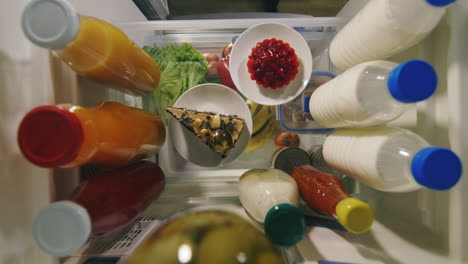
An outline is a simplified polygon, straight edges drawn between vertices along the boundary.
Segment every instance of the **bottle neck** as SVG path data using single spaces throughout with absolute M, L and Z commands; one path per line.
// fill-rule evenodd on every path
M 90 109 L 84 107 L 68 104 L 70 105 L 60 105 L 64 108 L 75 115 L 80 121 L 82 125 L 83 133 L 83 143 L 81 146 L 80 151 L 76 158 L 67 164 L 66 163 L 66 167 L 73 167 L 80 166 L 87 163 L 91 162 L 99 150 L 99 134 L 98 129 L 90 111 Z

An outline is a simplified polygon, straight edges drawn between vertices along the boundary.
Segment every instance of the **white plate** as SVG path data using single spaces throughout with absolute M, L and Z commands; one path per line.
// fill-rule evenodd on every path
M 186 128 L 172 116 L 169 120 L 169 131 L 174 147 L 183 158 L 197 165 L 207 167 L 214 167 L 223 165 L 232 161 L 238 157 L 243 151 L 250 140 L 252 128 L 252 119 L 250 111 L 244 100 L 238 93 L 226 86 L 217 84 L 208 83 L 195 86 L 181 95 L 175 103 L 173 107 L 181 107 L 195 110 L 212 112 L 229 115 L 236 115 L 245 119 L 245 125 L 235 146 L 224 159 L 218 154 L 212 150 L 195 135 Z
M 310 49 L 305 40 L 301 35 L 292 28 L 286 25 L 277 23 L 266 23 L 253 26 L 241 34 L 234 44 L 231 52 L 229 66 L 231 76 L 233 81 L 237 88 L 244 96 L 257 103 L 265 105 L 277 105 L 286 103 L 297 97 L 305 88 L 309 81 L 312 70 L 312 55 Z M 247 62 L 252 49 L 258 42 L 271 38 L 275 38 L 283 41 L 289 44 L 295 51 L 299 61 L 298 75 L 288 85 L 278 89 L 265 88 L 260 85 L 257 85 L 255 81 L 250 79 L 250 75 L 248 71 Z

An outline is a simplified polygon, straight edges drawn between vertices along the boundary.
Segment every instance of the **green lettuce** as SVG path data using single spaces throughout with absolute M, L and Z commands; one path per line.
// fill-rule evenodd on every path
M 181 95 L 190 88 L 205 81 L 205 77 L 208 69 L 208 63 L 201 53 L 196 50 L 193 46 L 184 42 L 181 46 L 170 44 L 160 48 L 156 47 L 155 48 L 146 46 L 142 49 L 147 53 L 159 64 L 160 74 L 160 81 L 158 86 L 152 94 L 154 104 L 159 115 L 167 118 L 165 108 L 172 106 Z

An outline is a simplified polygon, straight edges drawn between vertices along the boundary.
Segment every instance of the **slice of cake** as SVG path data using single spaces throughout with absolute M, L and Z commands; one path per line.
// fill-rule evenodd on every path
M 226 115 L 210 112 L 201 112 L 194 110 L 183 108 L 169 107 L 165 109 L 169 113 L 190 131 L 197 136 L 214 151 L 219 154 L 223 158 L 225 158 L 235 145 L 245 124 L 244 119 L 234 115 Z

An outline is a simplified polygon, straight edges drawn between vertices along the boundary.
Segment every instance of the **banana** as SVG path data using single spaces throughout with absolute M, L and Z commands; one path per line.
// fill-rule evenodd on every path
M 246 102 L 249 107 L 253 122 L 253 129 L 252 134 L 254 134 L 258 132 L 268 121 L 273 115 L 274 111 L 274 107 L 270 106 L 262 106 L 262 108 L 256 113 L 255 113 L 260 105 L 254 102 L 247 98 Z
M 273 135 L 277 128 L 277 121 L 273 118 L 269 118 L 271 119 L 268 119 L 266 124 L 256 133 L 252 136 L 247 146 L 244 151 L 244 153 L 247 153 L 252 152 L 262 147 L 269 141 L 272 140 Z

